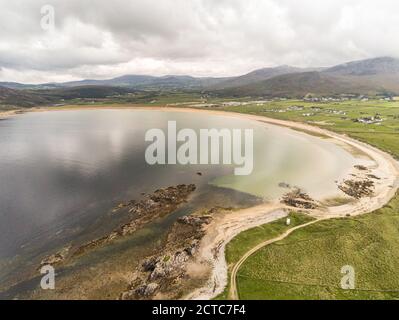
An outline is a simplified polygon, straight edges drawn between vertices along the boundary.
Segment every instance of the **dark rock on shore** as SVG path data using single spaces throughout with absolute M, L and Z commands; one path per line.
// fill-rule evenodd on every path
M 100 238 L 92 240 L 85 244 L 73 249 L 63 250 L 42 260 L 41 265 L 48 264 L 55 264 L 63 262 L 68 257 L 75 257 L 83 254 L 88 251 L 107 244 L 111 242 L 115 239 L 121 237 L 131 234 L 140 228 L 156 219 L 174 212 L 182 203 L 186 202 L 190 195 L 197 187 L 193 184 L 180 184 L 182 185 L 172 186 L 156 190 L 151 194 L 145 195 L 143 200 L 138 201 L 134 200 L 124 203 L 119 204 L 112 212 L 116 212 L 122 210 L 126 210 L 130 216 L 130 221 L 119 226 L 109 234 Z
M 301 191 L 300 189 L 296 188 L 283 196 L 281 202 L 289 206 L 297 208 L 308 209 L 313 209 L 317 208 L 317 206 L 314 200 L 307 194 Z
M 378 177 L 373 174 L 368 174 L 367 177 L 371 179 L 377 180 L 381 180 L 382 179 Z
M 119 237 L 131 234 L 144 225 L 151 222 L 156 219 L 171 213 L 177 209 L 179 205 L 187 201 L 189 196 L 197 187 L 193 184 L 188 185 L 182 184 L 183 185 L 172 186 L 156 190 L 153 194 L 145 195 L 144 199 L 137 201 L 132 200 L 124 205 L 123 208 L 127 208 L 129 213 L 133 216 L 131 221 L 120 226 L 110 234 L 108 236 L 94 240 L 80 247 L 75 253 L 75 255 L 79 255 L 92 248 L 109 242 Z
M 198 249 L 200 241 L 205 234 L 204 226 L 211 222 L 213 216 L 207 215 L 192 215 L 179 218 L 173 225 L 169 231 L 162 253 L 148 258 L 143 261 L 138 271 L 139 275 L 129 286 L 127 290 L 121 294 L 120 299 L 126 300 L 133 299 L 147 299 L 151 298 L 158 293 L 164 293 L 169 295 L 177 293 L 182 280 L 187 278 L 186 269 L 188 262 L 193 260 Z M 176 292 L 172 289 L 176 286 Z
M 56 253 L 49 256 L 43 259 L 40 264 L 40 268 L 45 265 L 51 265 L 53 266 L 60 263 L 64 261 L 68 255 L 71 248 L 71 246 L 69 246 L 62 249 Z
M 346 194 L 357 199 L 364 197 L 372 196 L 373 192 L 374 182 L 368 179 L 364 180 L 346 180 L 341 184 L 337 187 Z

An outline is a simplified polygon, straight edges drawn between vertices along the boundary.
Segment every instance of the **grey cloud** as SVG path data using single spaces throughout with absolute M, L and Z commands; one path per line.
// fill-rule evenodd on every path
M 67 0 L 0 0 L 0 80 L 28 80 L 77 79 L 83 77 L 109 77 L 124 73 L 191 73 L 195 75 L 234 75 L 260 67 L 287 64 L 299 66 L 324 66 L 351 60 L 384 55 L 399 56 L 399 45 L 396 40 L 399 23 L 397 16 L 399 4 L 396 0 L 326 0 L 322 1 L 306 0 L 299 1 L 283 0 L 115 0 Z M 40 8 L 46 4 L 54 5 L 56 15 L 56 27 L 53 33 L 40 29 Z

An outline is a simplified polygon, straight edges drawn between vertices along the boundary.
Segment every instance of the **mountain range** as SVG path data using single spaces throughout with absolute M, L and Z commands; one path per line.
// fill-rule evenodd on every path
M 388 57 L 380 57 L 371 59 L 356 61 L 338 65 L 328 68 L 301 68 L 286 66 L 258 69 L 247 74 L 235 77 L 223 77 L 219 78 L 172 75 L 159 77 L 143 75 L 126 75 L 115 78 L 103 80 L 87 80 L 59 83 L 49 83 L 34 85 L 11 82 L 0 82 L 0 104 L 27 106 L 53 103 L 62 99 L 85 98 L 103 98 L 115 95 L 121 95 L 141 90 L 152 91 L 167 90 L 183 90 L 207 92 L 217 96 L 224 96 L 239 97 L 243 96 L 262 97 L 278 97 L 297 98 L 310 94 L 319 96 L 328 95 L 353 94 L 358 95 L 399 95 L 399 59 Z
M 367 95 L 376 95 L 380 94 L 389 95 L 399 95 L 399 59 L 388 57 L 382 57 L 371 59 L 351 62 L 339 65 L 329 68 L 322 68 L 311 70 L 307 70 L 295 68 L 292 72 L 282 72 L 278 75 L 269 77 L 266 75 L 265 79 L 256 81 L 250 81 L 253 73 L 240 77 L 238 77 L 244 80 L 234 86 L 221 89 L 219 93 L 228 96 L 246 96 L 297 97 L 302 97 L 307 94 L 322 95 L 335 95 L 344 94 Z M 285 70 L 293 70 L 289 68 Z

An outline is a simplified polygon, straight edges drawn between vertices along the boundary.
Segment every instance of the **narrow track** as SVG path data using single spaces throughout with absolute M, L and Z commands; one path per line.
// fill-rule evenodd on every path
M 275 238 L 265 241 L 259 244 L 246 252 L 234 266 L 231 273 L 230 280 L 230 287 L 228 297 L 231 300 L 239 300 L 239 297 L 237 287 L 237 275 L 238 271 L 244 262 L 252 255 L 260 249 L 266 246 L 281 240 L 285 238 L 289 235 L 296 230 L 300 229 L 320 221 L 325 219 L 320 218 L 311 221 L 304 224 L 299 225 L 289 229 L 279 236 Z

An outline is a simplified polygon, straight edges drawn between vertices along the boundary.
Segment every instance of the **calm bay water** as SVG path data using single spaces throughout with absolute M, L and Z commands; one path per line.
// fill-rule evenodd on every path
M 274 198 L 287 191 L 277 186 L 281 181 L 300 186 L 316 197 L 336 192 L 335 180 L 344 174 L 356 162 L 351 155 L 330 142 L 286 129 L 232 117 L 201 114 L 139 110 L 81 110 L 29 113 L 0 121 L 0 279 L 9 273 L 11 262 L 16 264 L 25 255 L 34 258 L 40 257 L 45 252 L 77 239 L 84 241 L 108 232 L 119 223 L 118 219 L 107 219 L 109 212 L 118 202 L 139 198 L 142 192 L 151 193 L 157 188 L 184 183 L 195 183 L 199 189 L 195 193 L 202 205 L 206 194 L 215 192 L 215 185 L 242 192 L 231 191 L 228 198 L 236 204 L 248 205 L 254 200 L 249 194 L 266 199 Z M 180 165 L 151 166 L 145 163 L 144 152 L 147 145 L 144 140 L 146 129 L 155 128 L 167 129 L 167 120 L 176 120 L 178 128 L 191 128 L 197 130 L 205 128 L 253 128 L 255 140 L 254 171 L 250 176 L 240 177 L 233 175 L 233 166 L 213 165 L 184 166 Z M 198 170 L 202 172 L 202 176 L 197 175 Z

